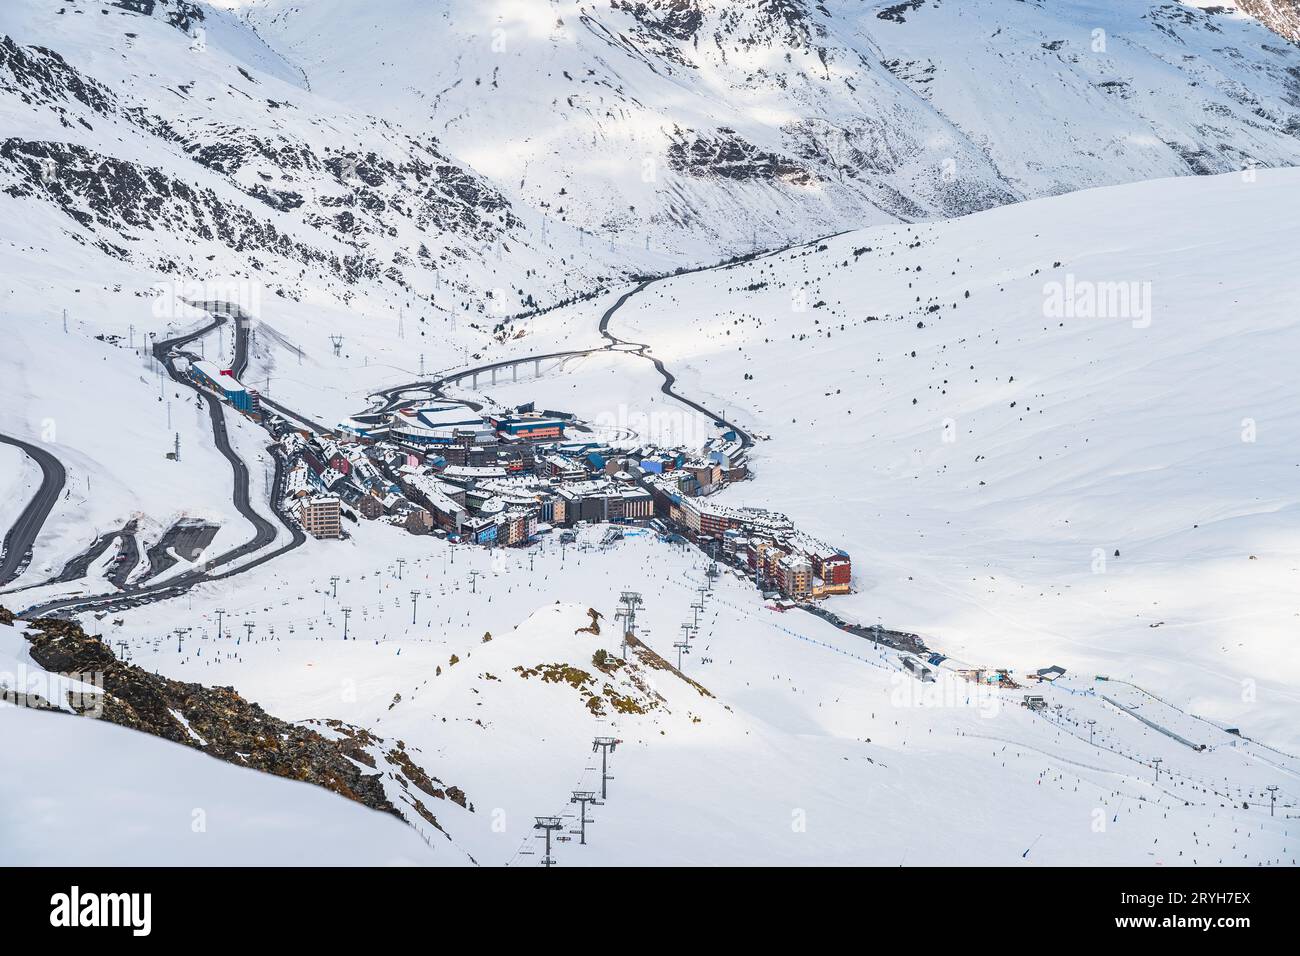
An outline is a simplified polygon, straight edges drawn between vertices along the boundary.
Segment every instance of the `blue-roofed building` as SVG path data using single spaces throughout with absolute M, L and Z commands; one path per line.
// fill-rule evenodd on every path
M 258 393 L 248 389 L 234 377 L 230 371 L 221 369 L 206 360 L 195 360 L 190 367 L 190 374 L 200 385 L 217 392 L 238 410 L 251 414 L 258 413 L 260 406 Z

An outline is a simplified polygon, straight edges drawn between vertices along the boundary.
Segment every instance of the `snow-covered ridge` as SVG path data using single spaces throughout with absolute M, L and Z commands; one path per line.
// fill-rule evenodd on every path
M 310 76 L 315 90 L 412 128 L 435 129 L 452 155 L 491 179 L 514 202 L 601 236 L 648 238 L 651 246 L 691 253 L 704 243 L 733 251 L 765 247 L 892 219 L 932 219 L 1073 189 L 1164 176 L 1294 164 L 1299 157 L 1295 73 L 1300 51 L 1239 14 L 1157 2 L 975 0 L 907 3 L 786 0 L 516 3 L 509 0 L 382 0 L 361 5 L 329 1 L 252 0 L 238 12 Z M 431 37 L 437 37 L 439 56 L 426 55 Z
M 312 95 L 246 26 L 228 14 L 196 6 L 193 15 L 170 23 L 155 6 L 151 16 L 129 4 L 101 15 L 99 6 L 70 3 L 60 11 L 25 0 L 0 12 L 0 110 L 7 135 L 0 145 L 0 176 L 9 195 L 27 201 L 37 217 L 60 213 L 62 227 L 79 241 L 178 280 L 240 274 L 287 298 L 325 294 L 346 302 L 360 294 L 423 304 L 430 312 L 479 314 L 520 309 L 575 277 L 548 253 L 529 253 L 525 223 L 491 185 L 447 157 L 431 132 L 410 133 L 387 122 L 351 112 Z M 496 257 L 508 247 L 521 273 L 537 272 L 537 285 L 524 292 L 496 275 Z

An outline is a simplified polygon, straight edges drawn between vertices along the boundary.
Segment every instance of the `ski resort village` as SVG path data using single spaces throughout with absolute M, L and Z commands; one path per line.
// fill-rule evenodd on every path
M 662 449 L 637 443 L 636 436 L 612 443 L 600 439 L 571 413 L 524 406 L 488 412 L 458 404 L 403 405 L 385 413 L 366 413 L 320 435 L 262 406 L 257 392 L 242 385 L 230 371 L 193 358 L 186 372 L 191 381 L 264 427 L 277 440 L 273 450 L 282 473 L 280 510 L 315 538 L 343 538 L 350 523 L 370 519 L 449 541 L 492 547 L 528 547 L 551 533 L 590 524 L 608 524 L 613 535 L 623 527 L 650 527 L 664 542 L 690 542 L 713 558 L 749 576 L 766 596 L 808 601 L 850 591 L 852 571 L 850 555 L 797 530 L 787 516 L 765 509 L 727 506 L 708 501 L 707 496 L 749 476 L 745 445 L 733 429 L 695 449 Z M 572 529 L 558 532 L 562 544 L 576 540 Z
M 1300 205 L 1300 22 L 1279 3 L 773 0 L 7 0 L 0 4 L 0 751 L 0 866 L 336 866 L 862 866 L 1294 868 L 1300 858 L 1300 396 L 1296 253 Z M 1034 911 L 1009 905 L 988 919 L 1032 923 Z M 399 910 L 355 904 L 364 924 Z

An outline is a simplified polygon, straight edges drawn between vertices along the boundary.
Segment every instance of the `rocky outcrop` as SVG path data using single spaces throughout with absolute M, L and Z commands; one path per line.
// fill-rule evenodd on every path
M 688 133 L 677 137 L 669 146 L 667 152 L 668 164 L 673 170 L 697 177 L 719 177 L 739 181 L 781 182 L 798 185 L 809 185 L 816 179 L 808 170 L 786 157 L 764 151 L 743 139 L 731 129 L 721 128 L 711 135 Z
M 1257 20 L 1269 29 L 1293 43 L 1300 43 L 1300 0 L 1237 0 L 1237 7 L 1244 12 Z
M 217 243 L 246 261 L 261 277 L 302 275 L 303 270 L 340 280 L 344 299 L 350 286 L 385 281 L 409 290 L 437 287 L 439 274 L 456 262 L 481 256 L 483 248 L 514 238 L 524 227 L 502 194 L 442 152 L 436 138 L 410 135 L 381 120 L 361 127 L 349 116 L 328 123 L 339 145 L 322 145 L 275 118 L 297 105 L 248 97 L 232 122 L 206 107 L 196 114 L 133 98 L 131 87 L 115 88 L 79 70 L 53 50 L 0 36 L 0 89 L 5 97 L 54 116 L 67 137 L 33 139 L 10 135 L 0 142 L 0 188 L 11 197 L 53 205 L 76 223 L 70 233 L 112 255 L 172 274 L 200 269 L 169 251 Z M 156 147 L 159 156 L 188 158 L 193 164 L 152 166 L 116 154 L 101 133 L 118 128 Z M 186 32 L 203 12 L 184 3 L 125 0 L 118 6 L 127 13 L 160 18 Z M 411 255 L 413 239 L 441 238 L 441 249 L 418 258 Z M 181 101 L 197 97 L 190 82 L 168 87 Z M 312 116 L 305 128 L 321 128 L 327 121 Z M 445 280 L 455 288 L 463 284 L 451 274 Z
M 611 7 L 631 13 L 648 34 L 663 40 L 687 41 L 693 39 L 702 24 L 703 16 L 697 0 L 612 0 Z
M 184 33 L 189 33 L 191 29 L 205 20 L 204 10 L 199 6 L 186 0 L 107 0 L 110 5 L 122 10 L 146 16 L 155 16 Z
M 435 800 L 451 801 L 472 811 L 461 788 L 446 785 L 423 769 L 401 741 L 387 741 L 363 729 L 333 719 L 295 724 L 267 714 L 258 704 L 244 699 L 233 687 L 214 687 L 172 680 L 120 661 L 106 643 L 85 633 L 77 622 L 46 618 L 27 622 L 25 633 L 33 660 L 47 671 L 67 675 L 95 675 L 104 692 L 100 719 L 203 751 L 218 759 L 282 777 L 312 783 L 371 808 L 389 813 L 414 824 L 414 815 L 442 830 L 429 805 Z M 13 614 L 0 606 L 0 622 L 13 623 Z

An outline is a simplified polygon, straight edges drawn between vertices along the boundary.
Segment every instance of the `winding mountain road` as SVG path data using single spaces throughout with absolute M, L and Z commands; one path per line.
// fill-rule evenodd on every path
M 212 394 L 196 386 L 175 368 L 171 358 L 187 344 L 207 334 L 227 322 L 225 315 L 214 315 L 213 321 L 193 331 L 153 344 L 153 354 L 167 369 L 172 380 L 192 388 L 207 403 L 215 446 L 231 465 L 233 479 L 232 500 L 235 508 L 255 529 L 251 539 L 205 562 L 203 567 L 190 570 L 164 582 L 127 588 L 119 592 L 59 599 L 25 609 L 21 616 L 32 617 L 85 612 L 98 609 L 130 607 L 178 596 L 199 583 L 221 580 L 251 570 L 301 545 L 306 535 L 275 506 L 284 482 L 283 461 L 275 455 L 275 473 L 271 498 L 273 512 L 290 534 L 290 541 L 236 568 L 218 573 L 217 569 L 266 548 L 275 541 L 279 529 L 252 507 L 248 466 L 230 444 L 223 403 Z M 232 368 L 245 369 L 247 364 L 247 342 L 246 317 L 236 310 L 236 353 Z M 201 307 L 221 311 L 225 303 L 202 303 Z
M 133 606 L 181 595 L 197 584 L 224 579 L 251 570 L 303 544 L 305 533 L 277 507 L 285 476 L 283 460 L 276 454 L 271 510 L 292 536 L 289 542 L 234 569 L 218 573 L 214 570 L 267 547 L 279 533 L 275 526 L 252 508 L 247 466 L 230 445 L 222 403 L 213 395 L 196 386 L 172 366 L 171 355 L 225 323 L 229 315 L 235 319 L 235 356 L 230 368 L 238 379 L 247 369 L 248 316 L 233 302 L 190 302 L 213 313 L 213 320 L 193 331 L 153 343 L 153 353 L 175 381 L 193 388 L 208 404 L 215 445 L 231 465 L 233 477 L 232 499 L 236 509 L 254 526 L 254 538 L 204 563 L 206 568 L 189 570 L 163 583 L 142 586 L 108 594 L 65 598 L 26 609 L 22 614 L 29 617 Z M 821 238 L 721 263 L 697 267 L 662 276 L 641 279 L 602 313 L 597 329 L 607 344 L 590 349 L 563 351 L 487 363 L 438 378 L 405 384 L 371 393 L 383 403 L 355 417 L 360 421 L 378 422 L 391 411 L 417 401 L 405 393 L 417 391 L 442 399 L 444 387 L 465 377 L 535 361 L 582 356 L 604 351 L 621 351 L 652 363 L 662 378 L 660 392 L 735 433 L 745 449 L 754 443 L 750 434 L 715 411 L 675 390 L 676 376 L 650 350 L 650 345 L 622 339 L 608 330 L 612 317 L 633 297 L 658 281 L 723 268 L 823 242 Z M 0 441 L 20 447 L 39 463 L 43 474 L 42 486 L 6 536 L 3 556 L 0 560 L 0 586 L 15 578 L 30 559 L 32 545 L 67 479 L 62 465 L 46 450 L 0 434 Z M 263 404 L 321 434 L 330 429 L 262 396 Z M 475 402 L 461 402 L 477 409 Z
M 745 449 L 753 445 L 752 436 L 742 428 L 700 403 L 675 391 L 676 377 L 659 358 L 650 353 L 650 345 L 619 338 L 609 331 L 610 320 L 629 300 L 656 282 L 690 273 L 723 267 L 711 266 L 666 276 L 644 279 L 621 295 L 602 315 L 598 324 L 598 332 L 606 341 L 605 345 L 592 348 L 548 353 L 496 361 L 457 371 L 437 379 L 408 383 L 372 393 L 372 397 L 381 397 L 382 405 L 353 417 L 360 422 L 378 424 L 391 412 L 416 401 L 404 393 L 422 391 L 435 398 L 446 398 L 444 391 L 446 386 L 466 378 L 529 363 L 608 352 L 618 352 L 643 359 L 651 363 L 663 379 L 660 390 L 665 395 L 701 414 L 728 430 L 734 432 Z M 477 411 L 482 407 L 473 401 L 456 400 Z
M 30 561 L 35 540 L 58 499 L 66 481 L 66 469 L 53 454 L 37 445 L 0 433 L 0 442 L 20 449 L 37 463 L 42 473 L 41 483 L 36 493 L 5 536 L 0 564 L 0 586 L 8 584 L 20 575 Z

